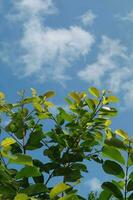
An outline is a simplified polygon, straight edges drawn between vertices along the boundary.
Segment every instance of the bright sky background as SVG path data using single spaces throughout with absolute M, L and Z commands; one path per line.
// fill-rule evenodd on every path
M 95 86 L 101 89 L 110 89 L 120 98 L 120 102 L 118 106 L 119 112 L 119 116 L 114 121 L 112 128 L 122 128 L 131 135 L 133 130 L 132 120 L 133 106 L 133 1 L 131 0 L 80 0 L 0 0 L 0 90 L 6 93 L 8 100 L 12 101 L 16 99 L 16 92 L 23 88 L 29 93 L 31 87 L 38 89 L 39 93 L 51 89 L 56 90 L 57 94 L 55 101 L 57 104 L 64 105 L 63 97 L 71 90 L 86 90 L 90 86 Z M 91 166 L 89 170 L 90 172 L 86 177 L 80 189 L 82 193 L 87 194 L 89 189 L 99 189 L 99 182 L 103 180 L 104 175 L 93 166 L 95 170 L 93 174 L 91 174 Z

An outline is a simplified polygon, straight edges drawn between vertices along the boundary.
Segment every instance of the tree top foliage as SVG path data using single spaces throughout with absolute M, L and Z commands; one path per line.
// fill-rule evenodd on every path
M 110 126 L 112 122 L 112 117 L 117 116 L 117 110 L 113 106 L 114 103 L 118 102 L 118 98 L 110 92 L 104 90 L 100 91 L 96 88 L 92 87 L 86 92 L 76 92 L 72 90 L 65 99 L 67 106 L 56 107 L 50 99 L 55 95 L 55 91 L 48 91 L 40 96 L 35 89 L 31 88 L 32 96 L 27 98 L 24 91 L 20 91 L 18 101 L 13 103 L 7 102 L 4 93 L 0 92 L 0 176 L 0 199 L 5 200 L 81 200 L 86 199 L 81 197 L 76 189 L 76 185 L 81 182 L 85 173 L 88 173 L 88 168 L 89 162 L 93 161 L 102 166 L 103 171 L 113 177 L 111 181 L 106 181 L 101 185 L 102 191 L 96 196 L 93 192 L 88 195 L 88 200 L 107 200 L 112 199 L 129 200 L 133 200 L 133 174 L 132 170 L 133 162 L 133 153 L 132 140 L 125 131 L 118 129 L 113 131 Z M 53 185 L 53 181 L 57 176 L 57 184 Z M 88 165 L 85 164 L 84 160 L 88 161 Z M 37 152 L 37 158 L 34 152 Z

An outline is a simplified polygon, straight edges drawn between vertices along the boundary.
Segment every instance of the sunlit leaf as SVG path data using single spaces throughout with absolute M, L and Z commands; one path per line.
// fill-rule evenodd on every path
M 65 191 L 71 187 L 64 183 L 60 183 L 56 185 L 50 192 L 50 199 L 54 199 L 57 195 Z
M 32 157 L 28 155 L 16 154 L 15 155 L 14 159 L 11 159 L 9 160 L 11 164 L 12 163 L 24 165 L 33 166 L 33 164 Z
M 32 96 L 35 97 L 37 96 L 37 91 L 33 88 L 31 88 Z
M 120 136 L 124 139 L 128 139 L 128 134 L 124 131 L 121 129 L 117 129 L 115 132 L 116 134 Z
M 108 146 L 104 146 L 102 150 L 102 151 L 103 156 L 110 158 L 111 158 L 116 161 L 122 164 L 125 164 L 125 162 L 124 158 L 121 154 L 119 150 L 113 147 Z
M 26 194 L 20 193 L 19 194 L 18 193 L 14 199 L 15 200 L 29 200 L 29 198 Z
M 94 96 L 98 98 L 100 97 L 100 93 L 98 89 L 94 87 L 90 87 L 89 90 L 90 93 Z
M 69 92 L 69 96 L 77 102 L 79 103 L 81 100 L 81 98 L 79 94 L 75 92 L 71 92 L 70 94 Z
M 54 96 L 55 96 L 55 92 L 53 91 L 49 91 L 44 94 L 44 95 L 46 98 L 50 98 Z
M 0 100 L 5 98 L 5 94 L 2 92 L 0 92 Z
M 6 138 L 1 142 L 1 146 L 4 148 L 6 148 L 15 143 L 17 142 L 12 138 Z

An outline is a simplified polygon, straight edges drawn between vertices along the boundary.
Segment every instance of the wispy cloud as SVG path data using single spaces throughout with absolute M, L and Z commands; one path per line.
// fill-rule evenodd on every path
M 133 10 L 132 10 L 128 12 L 126 16 L 115 15 L 115 17 L 123 21 L 128 21 L 133 23 Z
M 53 0 L 27 0 L 29 1 L 25 0 L 18 0 L 14 2 L 14 8 L 16 9 L 16 13 L 18 11 L 20 16 L 23 17 L 38 17 L 43 15 L 52 14 L 56 12 L 57 10 L 52 1 Z
M 101 184 L 100 180 L 96 177 L 93 178 L 85 182 L 85 186 L 89 188 L 91 192 L 92 191 L 97 192 L 101 190 Z
M 114 92 L 123 94 L 123 98 L 127 107 L 131 106 L 133 101 L 133 90 L 131 89 L 133 84 L 133 68 L 132 66 L 133 56 L 132 54 L 128 55 L 128 53 L 127 49 L 124 45 L 123 46 L 119 40 L 116 40 L 103 36 L 96 62 L 89 64 L 83 69 L 78 72 L 78 75 L 80 79 L 98 86 L 105 87 L 114 91 Z M 127 101 L 127 97 L 128 95 L 128 99 Z
M 125 47 L 122 45 L 121 45 L 119 40 L 114 40 L 109 38 L 103 35 L 102 40 L 100 47 L 100 50 L 97 56 L 96 62 L 90 64 L 80 71 L 78 72 L 78 76 L 83 80 L 88 82 L 92 82 L 96 85 L 101 85 L 102 83 L 103 77 L 111 71 L 112 73 L 117 67 L 117 65 L 115 61 L 116 57 L 126 59 L 126 47 Z
M 94 41 L 94 40 L 93 36 L 89 33 L 88 33 L 79 27 L 75 26 L 71 27 L 68 29 L 57 29 L 55 30 L 48 27 L 42 27 L 42 26 L 38 20 L 33 20 L 26 24 L 25 27 L 24 36 L 21 41 L 21 45 L 25 51 L 25 53 L 22 57 L 22 61 L 24 64 L 24 69 L 23 67 L 24 75 L 27 76 L 34 74 L 32 73 L 37 73 L 42 76 L 41 77 L 45 79 L 48 77 L 52 78 L 52 79 L 61 81 L 62 80 L 68 78 L 66 74 L 65 75 L 65 71 L 71 64 L 71 62 L 80 56 L 86 55 L 90 50 L 91 46 Z
M 87 26 L 92 25 L 97 16 L 91 11 L 93 10 L 89 10 L 86 12 L 81 16 L 78 18 L 80 19 L 82 24 L 85 26 Z
M 28 76 L 35 75 L 41 81 L 50 78 L 50 80 L 55 80 L 61 82 L 66 79 L 70 78 L 66 72 L 67 68 L 71 66 L 72 62 L 82 56 L 86 55 L 91 51 L 91 47 L 95 40 L 93 35 L 85 30 L 78 26 L 73 26 L 66 28 L 54 29 L 44 25 L 45 15 L 55 13 L 57 9 L 56 9 L 51 0 L 34 0 L 34 4 L 32 0 L 22 0 L 15 3 L 16 15 L 14 15 L 14 18 L 18 16 L 18 18 L 21 22 L 23 28 L 23 32 L 22 37 L 20 40 L 20 45 L 23 51 L 23 55 L 21 55 L 20 60 L 23 65 L 15 69 L 18 75 L 22 76 Z

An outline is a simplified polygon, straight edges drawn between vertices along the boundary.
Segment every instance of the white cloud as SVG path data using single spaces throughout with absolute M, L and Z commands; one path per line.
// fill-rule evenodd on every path
M 110 89 L 118 94 L 122 94 L 125 106 L 130 108 L 132 107 L 133 97 L 133 69 L 132 65 L 133 59 L 133 54 L 129 55 L 126 47 L 122 45 L 120 41 L 118 40 L 111 39 L 105 36 L 103 36 L 101 44 L 99 53 L 98 53 L 96 62 L 89 64 L 83 69 L 78 72 L 78 76 L 83 80 L 97 86 L 105 87 L 108 89 Z
M 33 17 L 37 16 L 36 17 L 43 14 L 45 15 L 48 14 L 53 14 L 56 10 L 56 9 L 52 1 L 53 0 L 27 0 L 29 1 L 25 0 L 18 0 L 14 2 L 14 6 L 17 12 L 18 10 L 20 15 L 21 13 L 21 17 L 28 16 Z
M 55 30 L 47 27 L 43 28 L 39 22 L 35 20 L 36 21 L 31 21 L 30 23 L 26 24 L 25 29 L 24 37 L 22 38 L 21 43 L 22 47 L 26 50 L 26 52 L 22 59 L 25 65 L 23 69 L 26 76 L 35 73 L 41 73 L 41 74 L 44 78 L 48 77 L 59 80 L 66 78 L 64 73 L 66 68 L 70 65 L 72 61 L 82 55 L 86 55 L 90 50 L 91 45 L 94 41 L 92 35 L 86 32 L 79 27 L 73 26 L 75 27 L 71 27 L 68 29 L 57 29 Z
M 122 20 L 127 21 L 133 22 L 133 10 L 131 10 L 125 17 L 121 17 Z
M 93 10 L 89 10 L 86 12 L 81 16 L 80 15 L 80 19 L 83 25 L 85 26 L 92 25 L 95 19 L 96 19 L 96 15 L 91 11 Z
M 89 188 L 91 189 L 89 190 L 96 192 L 101 190 L 101 183 L 99 179 L 95 177 L 93 178 L 92 179 L 85 182 L 85 185 Z
M 90 64 L 86 67 L 80 71 L 78 72 L 78 76 L 83 80 L 88 82 L 92 82 L 97 85 L 100 85 L 102 82 L 103 77 L 111 71 L 113 72 L 113 71 L 117 69 L 117 65 L 115 61 L 116 56 L 117 57 L 120 57 L 124 59 L 126 59 L 126 47 L 125 47 L 122 45 L 121 45 L 119 40 L 114 40 L 109 38 L 105 36 L 102 37 L 102 42 L 100 46 L 100 51 L 98 55 L 97 54 L 97 59 L 95 63 Z
M 81 56 L 88 54 L 91 49 L 91 47 L 94 42 L 94 38 L 92 34 L 77 26 L 72 26 L 68 28 L 53 29 L 44 25 L 43 20 L 43 15 L 48 13 L 48 14 L 55 10 L 51 0 L 36 0 L 34 5 L 33 0 L 28 1 L 26 0 L 22 0 L 19 2 L 17 2 L 16 7 L 20 12 L 20 16 L 23 22 L 23 35 L 20 42 L 21 47 L 24 53 L 21 57 L 21 63 L 23 63 L 23 67 L 19 67 L 16 71 L 20 76 L 28 76 L 35 75 L 38 77 L 39 81 L 50 78 L 50 80 L 62 81 L 69 78 L 65 72 L 68 67 L 70 67 L 73 61 Z M 43 13 L 41 16 L 41 11 Z

